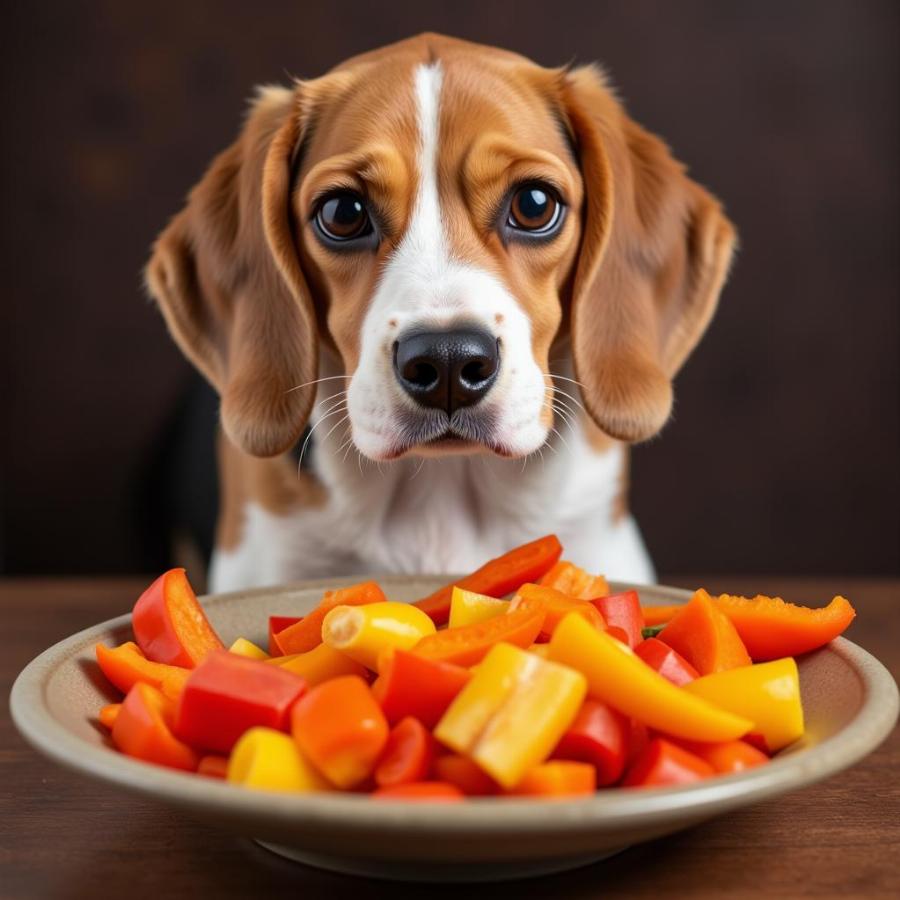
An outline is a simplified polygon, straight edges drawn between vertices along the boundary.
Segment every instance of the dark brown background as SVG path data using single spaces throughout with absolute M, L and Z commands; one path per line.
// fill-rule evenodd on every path
M 232 138 L 253 84 L 317 74 L 351 54 L 427 28 L 518 49 L 545 64 L 599 59 L 609 67 L 634 116 L 666 137 L 697 178 L 722 197 L 741 231 L 743 247 L 717 320 L 678 382 L 677 417 L 659 440 L 634 454 L 634 504 L 658 565 L 664 571 L 898 573 L 900 541 L 897 200 L 898 5 L 890 0 L 826 2 L 546 2 L 438 4 L 349 2 L 109 2 L 20 5 L 6 17 L 2 40 L 2 293 L 0 297 L 2 425 L 0 567 L 10 572 L 136 571 L 162 565 L 168 527 L 209 503 L 210 477 L 173 481 L 166 435 L 186 433 L 173 417 L 190 375 L 142 293 L 138 277 L 151 240 L 210 158 Z M 193 444 L 208 450 L 214 415 L 207 409 L 197 421 Z

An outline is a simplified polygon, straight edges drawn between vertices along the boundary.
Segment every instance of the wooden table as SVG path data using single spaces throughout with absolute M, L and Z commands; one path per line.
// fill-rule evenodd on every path
M 727 897 L 900 897 L 900 738 L 897 733 L 857 767 L 822 784 L 624 852 L 604 862 L 560 876 L 482 888 L 393 885 L 334 875 L 284 861 L 246 840 L 209 829 L 164 808 L 61 769 L 29 748 L 15 733 L 5 705 L 0 723 L 0 896 L 3 900 L 66 897 L 148 898 L 290 896 L 342 898 L 373 896 L 444 898 L 487 893 L 496 900 L 504 897 L 575 898 L 628 896 Z M 0 684 L 7 693 L 18 671 L 41 650 L 71 633 L 128 610 L 147 578 L 122 580 L 8 580 L 0 583 Z M 822 602 L 840 591 L 853 600 L 860 615 L 849 636 L 883 660 L 896 678 L 900 669 L 900 580 L 669 577 L 667 583 L 738 592 L 775 592 L 799 602 Z

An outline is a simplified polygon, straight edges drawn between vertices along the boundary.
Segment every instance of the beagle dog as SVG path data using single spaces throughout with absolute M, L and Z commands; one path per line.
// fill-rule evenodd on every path
M 209 582 L 215 591 L 341 574 L 389 572 L 462 572 L 542 533 L 557 532 L 570 560 L 592 571 L 635 582 L 652 582 L 654 570 L 626 503 L 628 444 L 657 435 L 671 413 L 672 379 L 711 321 L 732 255 L 736 235 L 717 200 L 691 179 L 662 142 L 628 117 L 597 67 L 545 69 L 514 53 L 432 34 L 424 34 L 351 59 L 320 78 L 260 89 L 237 141 L 219 154 L 155 244 L 145 277 L 177 344 L 220 394 L 220 516 Z

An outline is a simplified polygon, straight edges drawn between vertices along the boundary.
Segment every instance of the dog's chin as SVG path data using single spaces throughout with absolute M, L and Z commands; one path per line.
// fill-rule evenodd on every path
M 424 417 L 420 420 L 406 420 L 398 425 L 392 440 L 355 440 L 361 454 L 375 462 L 389 462 L 407 458 L 432 458 L 485 455 L 508 459 L 522 459 L 537 451 L 546 442 L 547 432 L 542 429 L 534 429 L 537 433 L 526 435 L 521 433 L 505 438 L 490 417 L 475 418 L 470 416 L 461 422 L 457 420 L 447 421 L 445 415 L 443 423 L 435 421 L 434 417 Z

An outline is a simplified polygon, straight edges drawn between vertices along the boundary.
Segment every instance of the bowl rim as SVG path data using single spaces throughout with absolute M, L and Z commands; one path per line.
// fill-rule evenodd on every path
M 887 669 L 872 655 L 843 637 L 812 653 L 834 652 L 852 668 L 861 682 L 863 701 L 854 718 L 837 733 L 815 745 L 775 759 L 766 766 L 681 787 L 645 789 L 609 789 L 584 798 L 554 800 L 511 797 L 468 798 L 464 804 L 404 803 L 342 793 L 290 794 L 244 788 L 134 760 L 106 746 L 94 745 L 59 723 L 44 703 L 44 686 L 61 664 L 97 641 L 100 633 L 130 626 L 130 612 L 79 631 L 42 652 L 24 668 L 14 682 L 10 695 L 11 718 L 22 735 L 33 747 L 64 767 L 178 807 L 213 812 L 224 820 L 267 819 L 272 825 L 345 826 L 358 831 L 376 827 L 385 832 L 425 828 L 438 833 L 475 835 L 502 832 L 521 835 L 584 830 L 607 831 L 653 824 L 676 813 L 704 818 L 740 805 L 750 796 L 754 802 L 812 784 L 849 767 L 880 745 L 894 727 L 900 707 L 897 685 Z M 204 607 L 213 607 L 239 598 L 262 597 L 323 588 L 363 580 L 367 575 L 306 581 L 199 597 Z M 668 586 L 610 582 L 614 591 L 631 589 L 675 603 L 689 600 L 692 591 Z M 387 585 L 430 580 L 439 576 L 380 575 L 371 577 Z

